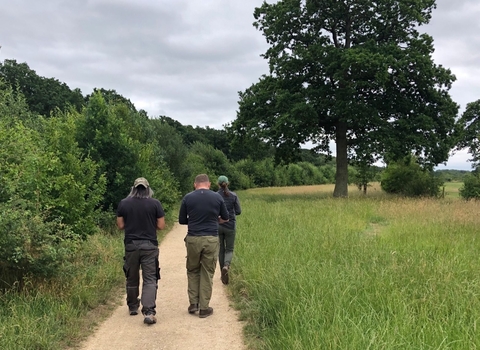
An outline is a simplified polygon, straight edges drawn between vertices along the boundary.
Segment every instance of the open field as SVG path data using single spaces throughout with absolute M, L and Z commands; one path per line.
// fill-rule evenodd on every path
M 463 186 L 463 182 L 446 182 L 444 185 L 444 189 L 443 194 L 444 192 L 444 197 L 448 199 L 448 198 L 453 199 L 459 198 L 459 189 Z
M 250 321 L 246 333 L 256 349 L 480 349 L 480 332 L 477 325 L 480 319 L 480 267 L 478 229 L 480 225 L 480 202 L 451 199 L 402 199 L 385 196 L 379 189 L 369 188 L 369 195 L 364 197 L 354 188 L 350 189 L 350 199 L 334 199 L 330 196 L 334 187 L 322 186 L 258 189 L 239 192 L 244 211 L 239 218 L 236 248 L 232 269 L 233 279 L 231 286 L 244 319 Z

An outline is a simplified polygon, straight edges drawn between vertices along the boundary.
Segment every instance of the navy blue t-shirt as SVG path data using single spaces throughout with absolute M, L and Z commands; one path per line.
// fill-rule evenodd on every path
M 165 216 L 164 210 L 159 200 L 152 198 L 143 198 L 127 197 L 120 202 L 117 209 L 117 217 L 123 217 L 125 226 L 125 237 L 124 241 L 126 245 L 133 240 L 149 240 L 154 244 L 158 245 L 156 230 L 157 224 L 157 219 Z
M 227 208 L 221 195 L 208 189 L 199 189 L 185 195 L 182 201 L 179 213 L 179 224 L 188 225 L 187 234 L 193 236 L 218 236 L 218 216 L 227 221 L 229 217 Z

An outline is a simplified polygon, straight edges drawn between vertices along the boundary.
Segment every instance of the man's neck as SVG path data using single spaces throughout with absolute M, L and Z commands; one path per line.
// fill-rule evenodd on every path
M 209 190 L 210 188 L 210 184 L 208 183 L 197 183 L 199 184 L 195 184 L 195 189 L 198 190 L 202 189 L 205 190 Z

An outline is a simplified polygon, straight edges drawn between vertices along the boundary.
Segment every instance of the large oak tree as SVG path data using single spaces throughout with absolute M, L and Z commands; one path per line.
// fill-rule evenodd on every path
M 434 63 L 432 57 L 434 49 L 432 36 L 419 33 L 419 27 L 429 22 L 436 0 L 305 0 L 283 0 L 272 4 L 265 3 L 254 11 L 255 25 L 264 35 L 270 47 L 264 55 L 269 64 L 270 74 L 262 76 L 257 83 L 240 93 L 238 116 L 232 126 L 238 137 L 250 136 L 265 140 L 276 147 L 278 158 L 288 160 L 296 154 L 303 143 L 311 142 L 320 150 L 328 152 L 330 140 L 336 142 L 336 181 L 334 197 L 348 196 L 348 182 L 347 167 L 350 159 L 371 163 L 382 158 L 387 161 L 397 159 L 413 152 L 424 165 L 432 167 L 447 160 L 449 151 L 453 146 L 452 136 L 458 107 L 447 93 L 455 79 L 450 70 Z

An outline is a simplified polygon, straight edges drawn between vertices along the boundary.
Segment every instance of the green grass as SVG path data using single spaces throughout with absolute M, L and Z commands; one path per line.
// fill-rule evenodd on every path
M 446 199 L 459 199 L 459 189 L 463 186 L 463 182 L 446 182 L 444 185 L 444 190 L 443 188 L 442 193 Z
M 265 189 L 239 192 L 244 212 L 239 218 L 231 287 L 243 319 L 247 321 L 247 332 L 252 348 L 265 349 L 472 349 L 480 348 L 480 331 L 476 328 L 480 318 L 480 266 L 478 233 L 480 204 L 455 200 L 395 199 L 373 191 L 371 196 L 363 197 L 352 190 L 350 199 L 333 199 L 330 194 L 316 186 L 302 189 Z
M 98 315 L 102 314 L 101 309 L 96 309 L 100 305 L 107 305 L 114 306 L 119 300 L 119 287 L 124 279 L 122 272 L 121 263 L 123 254 L 122 247 L 122 240 L 120 236 L 97 235 L 90 238 L 82 247 L 77 258 L 73 264 L 66 264 L 58 277 L 50 281 L 28 280 L 24 291 L 20 293 L 12 291 L 0 294 L 0 349 L 59 349 L 74 344 L 85 335 L 86 330 L 95 325 L 90 316 L 92 311 Z

